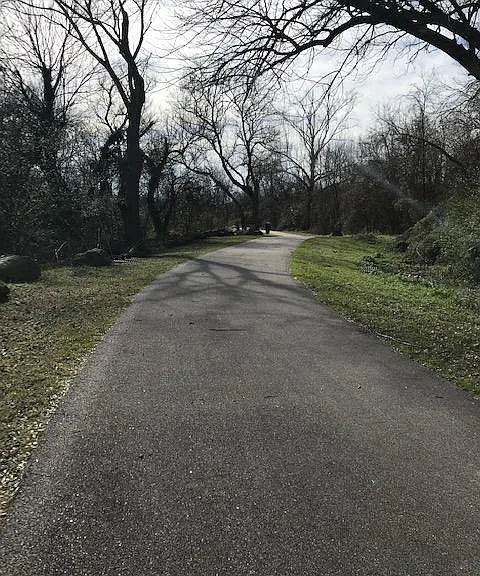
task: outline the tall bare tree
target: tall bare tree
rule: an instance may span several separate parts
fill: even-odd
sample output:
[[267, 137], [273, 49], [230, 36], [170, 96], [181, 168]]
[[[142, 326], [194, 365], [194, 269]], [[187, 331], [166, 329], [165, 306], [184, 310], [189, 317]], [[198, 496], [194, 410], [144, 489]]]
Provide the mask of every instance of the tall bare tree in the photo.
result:
[[43, 237], [43, 253], [49, 253], [68, 238], [72, 246], [80, 236], [78, 223], [80, 216], [78, 188], [71, 183], [75, 178], [72, 173], [73, 161], [71, 148], [79, 135], [80, 125], [79, 118], [75, 116], [74, 109], [80, 100], [80, 95], [87, 87], [93, 70], [80, 66], [80, 49], [76, 47], [68, 31], [58, 27], [44, 18], [39, 10], [20, 11], [17, 4], [3, 3], [4, 28], [1, 40], [3, 55], [1, 65], [6, 88], [17, 100], [17, 114], [22, 113], [24, 138], [32, 141], [31, 150], [22, 167], [27, 179], [29, 174], [36, 173], [36, 183], [15, 194], [23, 194], [30, 205], [30, 215], [35, 214], [35, 234], [32, 230], [31, 239]]
[[229, 190], [219, 172], [219, 168], [231, 184], [248, 198], [251, 210], [250, 225], [256, 229], [260, 228], [260, 191], [262, 159], [266, 157], [277, 132], [269, 120], [272, 118], [272, 103], [267, 89], [255, 85], [244, 90], [232, 89], [222, 85], [212, 85], [193, 78], [185, 87], [185, 96], [178, 110], [181, 125], [190, 138], [190, 146], [186, 148], [185, 155], [188, 164], [195, 165], [198, 173], [199, 169], [210, 176], [217, 186], [224, 190]]
[[26, 13], [11, 10], [7, 11], [9, 24], [3, 36], [3, 43], [6, 55], [3, 66], [10, 83], [18, 89], [35, 125], [37, 134], [36, 163], [42, 170], [53, 195], [57, 194], [62, 186], [58, 160], [62, 146], [62, 135], [70, 122], [72, 109], [79, 99], [79, 95], [91, 79], [93, 71], [82, 69], [79, 64], [80, 52], [75, 46], [68, 30], [59, 28], [50, 21], [45, 20], [39, 11], [33, 11]]
[[145, 52], [145, 38], [151, 24], [152, 11], [154, 4], [153, 0], [62, 0], [53, 0], [49, 3], [26, 0], [19, 0], [23, 11], [36, 10], [43, 10], [44, 17], [65, 30], [109, 76], [125, 108], [127, 118], [126, 137], [126, 151], [120, 172], [120, 199], [124, 224], [126, 241], [130, 244], [140, 243], [142, 239], [139, 211], [139, 195], [143, 156], [140, 145], [142, 113], [144, 108], [146, 96], [145, 81], [145, 66], [149, 56]]
[[146, 170], [148, 175], [147, 192], [147, 203], [148, 213], [154, 228], [157, 240], [161, 242], [165, 242], [168, 230], [168, 226], [176, 198], [176, 189], [174, 185], [166, 187], [166, 192], [162, 197], [158, 198], [158, 193], [162, 180], [165, 176], [167, 170], [171, 166], [173, 158], [179, 154], [173, 134], [167, 129], [163, 134], [155, 133], [151, 134], [145, 150], [144, 149]]
[[[328, 168], [327, 157], [329, 148], [341, 135], [347, 128], [347, 119], [352, 110], [354, 99], [352, 95], [337, 95], [329, 89], [322, 94], [311, 91], [304, 97], [299, 98], [286, 110], [282, 114], [287, 130], [286, 138], [288, 143], [282, 153], [290, 165], [292, 173], [303, 190], [305, 195], [304, 228], [309, 229], [312, 223], [312, 209], [314, 197], [317, 191], [321, 194], [324, 183], [328, 176], [326, 172]], [[288, 132], [293, 133], [293, 140], [288, 136]]]

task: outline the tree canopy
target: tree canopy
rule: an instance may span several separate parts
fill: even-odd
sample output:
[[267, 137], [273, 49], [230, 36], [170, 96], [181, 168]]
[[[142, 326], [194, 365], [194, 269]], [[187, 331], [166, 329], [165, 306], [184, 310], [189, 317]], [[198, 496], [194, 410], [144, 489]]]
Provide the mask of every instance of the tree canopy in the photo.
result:
[[192, 3], [196, 23], [208, 26], [215, 46], [213, 62], [217, 71], [241, 72], [254, 76], [268, 69], [279, 69], [306, 51], [342, 45], [354, 56], [362, 55], [372, 44], [387, 49], [393, 45], [411, 49], [415, 52], [429, 46], [433, 46], [451, 57], [476, 79], [480, 80], [480, 40], [479, 19], [480, 3], [474, 0], [295, 0], [205, 0]]

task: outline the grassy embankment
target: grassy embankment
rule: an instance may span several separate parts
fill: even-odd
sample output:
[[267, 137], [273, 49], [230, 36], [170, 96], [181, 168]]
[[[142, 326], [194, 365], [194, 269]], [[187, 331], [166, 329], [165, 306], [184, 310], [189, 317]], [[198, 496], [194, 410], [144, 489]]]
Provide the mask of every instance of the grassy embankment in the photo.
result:
[[428, 271], [412, 267], [402, 261], [402, 256], [389, 250], [390, 239], [378, 236], [374, 242], [344, 237], [317, 237], [307, 241], [296, 250], [292, 259], [292, 271], [296, 278], [312, 289], [318, 298], [343, 315], [357, 322], [373, 332], [385, 338], [398, 350], [475, 394], [480, 395], [480, 288], [453, 285], [434, 280]]
[[131, 302], [134, 295], [159, 275], [179, 264], [209, 251], [233, 245], [253, 238], [239, 236], [222, 238], [211, 238], [198, 244], [171, 250], [149, 259], [130, 261], [106, 268], [82, 268], [61, 267], [44, 270], [40, 281], [34, 284], [12, 284], [10, 300], [0, 305], [0, 518], [4, 515], [17, 486], [29, 455], [35, 446], [48, 418], [68, 384], [68, 380], [78, 368], [82, 359], [95, 345], [113, 323], [119, 312]]

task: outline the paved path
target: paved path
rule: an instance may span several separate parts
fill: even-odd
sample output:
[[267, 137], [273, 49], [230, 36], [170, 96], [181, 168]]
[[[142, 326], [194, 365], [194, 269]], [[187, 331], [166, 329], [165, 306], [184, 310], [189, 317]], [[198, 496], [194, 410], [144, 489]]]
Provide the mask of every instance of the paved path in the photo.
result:
[[73, 385], [52, 422], [12, 512], [0, 549], [1, 576], [334, 576], [451, 576], [480, 574], [480, 421], [478, 404], [466, 394], [390, 350], [388, 346], [330, 312], [288, 276], [288, 253], [303, 239], [294, 235], [282, 235], [223, 250], [177, 268], [143, 291], [95, 351]]

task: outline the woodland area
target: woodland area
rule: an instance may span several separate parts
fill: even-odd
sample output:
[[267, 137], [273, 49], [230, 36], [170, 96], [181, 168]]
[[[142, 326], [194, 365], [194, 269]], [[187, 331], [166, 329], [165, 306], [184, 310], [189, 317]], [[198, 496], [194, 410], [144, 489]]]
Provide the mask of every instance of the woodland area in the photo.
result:
[[[101, 247], [111, 254], [142, 253], [152, 244], [174, 243], [210, 230], [259, 229], [268, 219], [275, 229], [308, 230], [322, 235], [373, 232], [402, 235], [396, 246], [421, 264], [447, 263], [452, 274], [468, 281], [480, 282], [479, 199], [480, 122], [478, 5], [470, 2], [351, 2], [319, 1], [308, 4], [293, 1], [266, 5], [254, 1], [228, 2], [191, 2], [180, 15], [186, 44], [193, 31], [204, 45], [202, 56], [190, 58], [175, 86], [168, 111], [156, 114], [152, 95], [162, 78], [155, 47], [161, 42], [155, 22], [161, 7], [155, 0], [58, 0], [42, 2], [31, 1], [2, 2], [3, 39], [0, 45], [0, 253], [28, 255], [42, 261], [61, 261], [86, 248]], [[366, 134], [353, 140], [348, 130], [356, 98], [329, 77], [303, 94], [294, 89], [280, 102], [274, 96], [285, 83], [294, 60], [307, 50], [321, 58], [323, 49], [345, 49], [342, 37], [349, 32], [345, 70], [372, 49], [380, 55], [399, 49], [417, 51], [428, 45], [446, 53], [471, 75], [468, 84], [451, 88], [427, 79], [394, 105], [385, 105]]]

